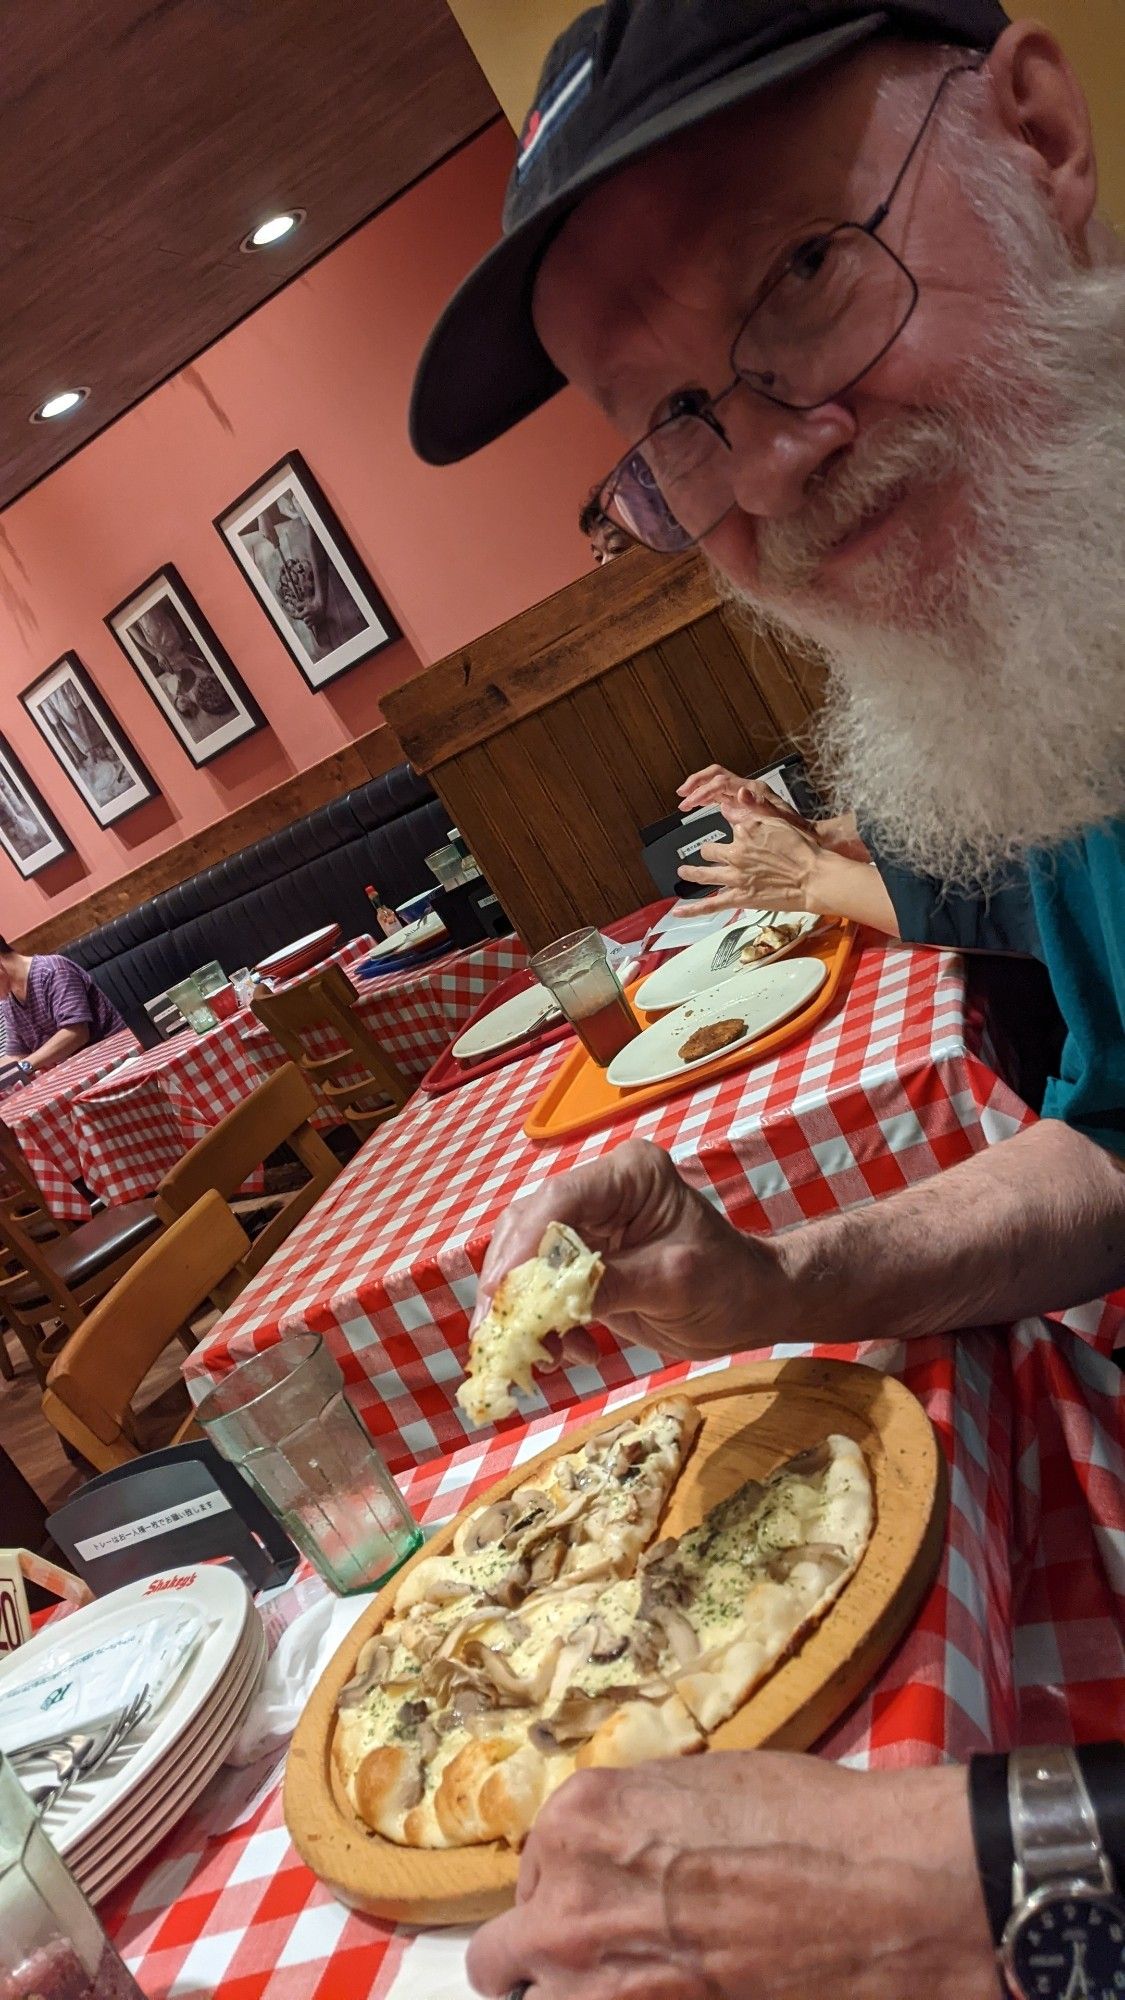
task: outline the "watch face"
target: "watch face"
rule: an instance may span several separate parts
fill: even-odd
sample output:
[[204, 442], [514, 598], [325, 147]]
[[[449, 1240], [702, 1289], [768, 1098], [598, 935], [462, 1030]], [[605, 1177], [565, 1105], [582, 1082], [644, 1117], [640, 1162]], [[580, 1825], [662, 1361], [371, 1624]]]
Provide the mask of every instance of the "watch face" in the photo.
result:
[[1005, 1953], [1007, 1969], [1014, 1980], [1015, 1991], [1029, 2000], [1125, 2000], [1125, 1903], [1105, 1892], [1075, 1888], [1046, 1894], [1018, 1921]]

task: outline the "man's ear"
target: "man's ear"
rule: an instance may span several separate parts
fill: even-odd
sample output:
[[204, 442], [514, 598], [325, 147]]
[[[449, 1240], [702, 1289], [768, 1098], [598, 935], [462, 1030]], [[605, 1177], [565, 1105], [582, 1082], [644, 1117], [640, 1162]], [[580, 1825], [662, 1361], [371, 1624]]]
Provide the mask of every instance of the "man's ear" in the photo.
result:
[[1079, 80], [1055, 37], [1034, 22], [1015, 22], [1002, 33], [984, 66], [992, 84], [995, 111], [1004, 129], [1033, 153], [1032, 170], [1055, 219], [1078, 255], [1082, 253], [1097, 197], [1097, 169], [1089, 109]]

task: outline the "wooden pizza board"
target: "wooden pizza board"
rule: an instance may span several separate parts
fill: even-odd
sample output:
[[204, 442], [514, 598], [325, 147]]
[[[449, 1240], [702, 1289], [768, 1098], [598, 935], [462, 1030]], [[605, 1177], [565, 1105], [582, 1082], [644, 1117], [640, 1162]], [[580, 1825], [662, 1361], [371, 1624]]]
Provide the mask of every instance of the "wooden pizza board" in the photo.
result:
[[[645, 1403], [682, 1395], [697, 1403], [703, 1424], [662, 1523], [661, 1534], [681, 1534], [748, 1478], [764, 1479], [787, 1457], [838, 1430], [860, 1443], [874, 1481], [875, 1530], [858, 1570], [814, 1633], [709, 1740], [715, 1749], [806, 1749], [816, 1742], [866, 1687], [911, 1623], [938, 1567], [947, 1505], [945, 1461], [928, 1418], [915, 1397], [897, 1380], [855, 1363], [794, 1359], [754, 1364], [671, 1384]], [[429, 1926], [481, 1922], [512, 1901], [519, 1856], [497, 1843], [452, 1850], [417, 1850], [398, 1846], [363, 1827], [336, 1783], [330, 1756], [337, 1694], [352, 1674], [360, 1647], [388, 1615], [408, 1565], [374, 1598], [324, 1672], [296, 1728], [286, 1768], [283, 1805], [289, 1833], [303, 1859], [343, 1902], [390, 1921]], [[622, 1418], [621, 1405], [505, 1475], [474, 1506], [472, 1512], [534, 1477], [541, 1467]], [[436, 1533], [414, 1561], [447, 1549], [458, 1525], [455, 1520]], [[645, 1405], [627, 1405], [630, 1416]]]

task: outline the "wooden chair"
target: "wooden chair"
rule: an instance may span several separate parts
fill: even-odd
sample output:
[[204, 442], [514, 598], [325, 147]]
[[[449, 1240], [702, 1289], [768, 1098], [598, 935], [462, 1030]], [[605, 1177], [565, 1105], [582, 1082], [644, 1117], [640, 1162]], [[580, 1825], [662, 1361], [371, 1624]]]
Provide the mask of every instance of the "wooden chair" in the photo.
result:
[[335, 1116], [363, 1138], [398, 1112], [411, 1094], [411, 1086], [363, 1025], [354, 1008], [355, 991], [343, 970], [334, 964], [277, 994], [260, 996], [252, 1002], [253, 1012], [278, 1040]]
[[[340, 1163], [307, 1121], [316, 1104], [312, 1092], [294, 1064], [288, 1062], [214, 1127], [160, 1182], [154, 1202], [162, 1221], [170, 1224], [190, 1211], [207, 1190], [215, 1190], [230, 1203], [256, 1167], [283, 1143], [291, 1149], [309, 1176], [301, 1188], [280, 1197], [277, 1212], [251, 1242], [237, 1269], [216, 1287], [214, 1295], [217, 1304], [228, 1306], [250, 1277], [260, 1270], [340, 1172]], [[256, 1210], [268, 1205], [269, 1197], [253, 1202]]]
[[49, 1356], [80, 1324], [88, 1306], [104, 1294], [159, 1230], [160, 1218], [152, 1201], [135, 1201], [108, 1208], [73, 1228], [54, 1217], [13, 1132], [0, 1120], [0, 1316], [20, 1340], [40, 1381], [45, 1380]]
[[50, 1369], [41, 1407], [48, 1421], [97, 1471], [106, 1471], [161, 1446], [198, 1434], [186, 1388], [179, 1382], [141, 1412], [134, 1408], [134, 1398], [156, 1360], [174, 1339], [190, 1338], [190, 1320], [245, 1257], [250, 1242], [221, 1196], [211, 1190], [158, 1237], [87, 1316]]

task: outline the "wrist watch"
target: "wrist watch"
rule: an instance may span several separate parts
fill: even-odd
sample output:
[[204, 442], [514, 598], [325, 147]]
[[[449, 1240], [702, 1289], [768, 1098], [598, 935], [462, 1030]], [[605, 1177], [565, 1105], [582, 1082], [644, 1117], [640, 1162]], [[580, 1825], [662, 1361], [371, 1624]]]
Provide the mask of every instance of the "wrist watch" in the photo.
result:
[[1116, 2000], [1125, 1994], [1125, 1901], [1119, 1896], [1113, 1866], [1105, 1847], [1091, 1795], [1075, 1752], [1067, 1747], [1014, 1750], [1007, 1759], [1007, 1797], [1012, 1856], [1011, 1909], [999, 1941], [999, 1960], [1008, 1990], [1018, 2000]]

